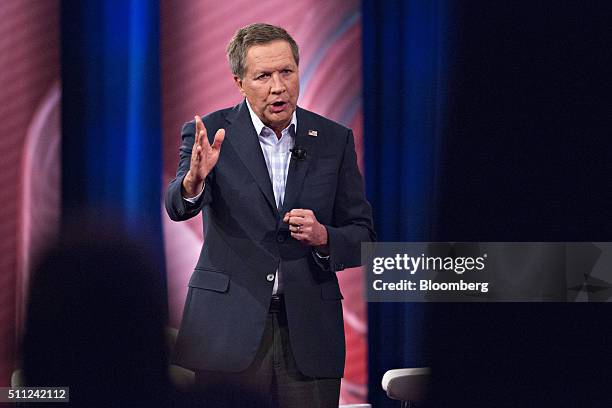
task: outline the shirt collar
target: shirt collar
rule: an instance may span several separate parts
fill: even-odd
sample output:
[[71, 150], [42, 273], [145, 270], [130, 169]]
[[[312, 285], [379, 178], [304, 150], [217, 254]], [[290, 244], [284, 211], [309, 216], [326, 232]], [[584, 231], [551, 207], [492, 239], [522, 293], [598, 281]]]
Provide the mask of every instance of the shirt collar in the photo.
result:
[[[266, 126], [252, 109], [246, 97], [245, 99], [253, 125], [256, 131], [257, 135], [261, 135], [261, 131]], [[281, 132], [284, 133], [293, 123], [295, 131], [297, 131], [297, 119], [296, 110], [295, 109], [292, 115], [291, 123]]]

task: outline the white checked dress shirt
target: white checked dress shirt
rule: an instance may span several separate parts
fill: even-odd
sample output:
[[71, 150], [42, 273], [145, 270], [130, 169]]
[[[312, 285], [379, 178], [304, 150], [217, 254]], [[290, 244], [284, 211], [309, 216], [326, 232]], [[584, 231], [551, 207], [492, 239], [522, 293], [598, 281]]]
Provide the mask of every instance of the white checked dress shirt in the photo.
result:
[[[273, 130], [264, 125], [260, 118], [255, 114], [247, 100], [248, 109], [260, 143], [272, 185], [277, 208], [281, 209], [285, 193], [286, 183], [291, 154], [290, 150], [294, 147], [295, 141], [289, 129], [294, 125], [294, 130], [297, 129], [297, 117], [294, 110], [289, 126], [282, 130], [280, 140], [276, 135]], [[279, 271], [277, 269], [273, 289], [273, 294], [280, 292], [279, 288], [280, 282]]]
[[[294, 147], [295, 141], [290, 131], [290, 127], [293, 126], [295, 131], [297, 128], [297, 116], [294, 110], [289, 126], [282, 130], [280, 140], [276, 135], [273, 130], [266, 126], [261, 120], [253, 111], [247, 99], [247, 104], [250, 116], [258, 137], [272, 184], [276, 204], [279, 209], [282, 207], [291, 155], [290, 149]], [[274, 294], [279, 293], [279, 272], [277, 269], [273, 289]], [[183, 198], [187, 201], [193, 204], [199, 199], [203, 191], [196, 196], [191, 198]]]
[[282, 130], [280, 140], [276, 135], [273, 130], [263, 124], [262, 120], [253, 112], [247, 100], [248, 109], [260, 143], [268, 171], [271, 180], [277, 208], [281, 208], [284, 197], [291, 154], [290, 150], [294, 147], [295, 142], [293, 136], [289, 130], [292, 125], [297, 129], [297, 117], [294, 110], [289, 126]]

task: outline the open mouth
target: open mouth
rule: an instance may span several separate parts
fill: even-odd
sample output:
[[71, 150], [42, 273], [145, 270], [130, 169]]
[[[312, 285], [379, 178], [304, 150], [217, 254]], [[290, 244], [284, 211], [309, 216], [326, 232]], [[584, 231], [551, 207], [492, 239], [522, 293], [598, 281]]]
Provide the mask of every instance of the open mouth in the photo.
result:
[[271, 104], [271, 108], [272, 112], [280, 112], [284, 110], [287, 105], [287, 102], [282, 101], [278, 101]]

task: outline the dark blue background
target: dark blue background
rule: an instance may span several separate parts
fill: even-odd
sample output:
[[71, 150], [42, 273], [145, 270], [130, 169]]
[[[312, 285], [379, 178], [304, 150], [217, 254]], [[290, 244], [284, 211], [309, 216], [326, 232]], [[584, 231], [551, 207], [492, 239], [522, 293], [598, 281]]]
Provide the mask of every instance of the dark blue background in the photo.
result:
[[[609, 142], [612, 126], [612, 101], [610, 84], [612, 7], [606, 2], [579, 2], [425, 1], [385, 2], [363, 1], [364, 89], [367, 192], [375, 211], [375, 219], [380, 241], [609, 241], [612, 234], [612, 150]], [[612, 364], [612, 348], [609, 344], [611, 307], [605, 304], [375, 304], [369, 304], [370, 398], [375, 407], [394, 406], [381, 391], [380, 378], [387, 369], [428, 365], [434, 369], [435, 406], [608, 406], [612, 399], [608, 387]]]

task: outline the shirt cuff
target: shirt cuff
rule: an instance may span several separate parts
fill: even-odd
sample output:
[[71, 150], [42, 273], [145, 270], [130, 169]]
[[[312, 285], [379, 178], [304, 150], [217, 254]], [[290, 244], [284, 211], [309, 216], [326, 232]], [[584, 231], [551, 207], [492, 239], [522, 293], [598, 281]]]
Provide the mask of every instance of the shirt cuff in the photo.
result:
[[204, 190], [204, 185], [203, 187], [199, 194], [198, 194], [194, 197], [183, 197], [183, 199], [191, 204], [195, 204], [202, 195]]

